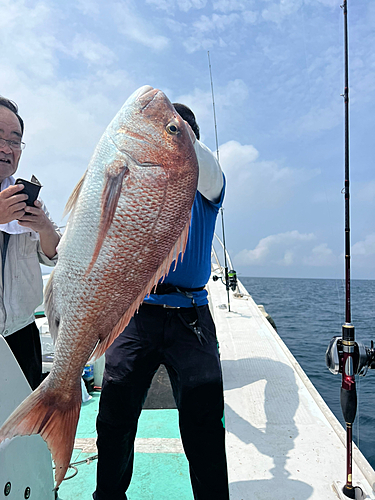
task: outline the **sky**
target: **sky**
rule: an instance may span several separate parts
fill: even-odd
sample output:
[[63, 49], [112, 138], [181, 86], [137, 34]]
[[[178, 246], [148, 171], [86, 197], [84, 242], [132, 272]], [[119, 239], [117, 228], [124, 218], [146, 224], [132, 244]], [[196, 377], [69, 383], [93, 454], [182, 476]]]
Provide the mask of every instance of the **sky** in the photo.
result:
[[[217, 151], [208, 55], [211, 60], [220, 164], [228, 182], [223, 212], [226, 244], [234, 267], [240, 276], [271, 277], [344, 278], [344, 122], [343, 15], [339, 0], [70, 0], [63, 1], [0, 0], [0, 94], [15, 101], [25, 122], [24, 149], [17, 175], [29, 179], [33, 173], [43, 185], [41, 196], [56, 223], [62, 226], [67, 222], [62, 216], [67, 199], [86, 168], [102, 133], [130, 94], [139, 87], [146, 84], [160, 89], [174, 102], [183, 102], [193, 109], [201, 130], [201, 140], [213, 151]], [[350, 162], [352, 279], [375, 279], [375, 239], [374, 210], [375, 190], [373, 122], [375, 111], [375, 4], [373, 0], [348, 1], [350, 75]], [[218, 218], [217, 233], [222, 236], [221, 216]]]

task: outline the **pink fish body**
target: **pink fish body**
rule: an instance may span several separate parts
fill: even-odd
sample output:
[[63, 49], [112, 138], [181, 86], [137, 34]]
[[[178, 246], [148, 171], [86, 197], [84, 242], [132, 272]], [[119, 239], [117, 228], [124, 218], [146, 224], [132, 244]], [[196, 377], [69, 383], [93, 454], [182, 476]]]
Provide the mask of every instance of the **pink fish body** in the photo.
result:
[[81, 404], [81, 375], [88, 358], [98, 358], [126, 326], [144, 298], [184, 250], [187, 240], [191, 209], [197, 187], [198, 165], [188, 129], [165, 95], [158, 90], [145, 85], [132, 94], [107, 128], [97, 146], [84, 176], [74, 191], [68, 203], [71, 212], [67, 227], [58, 248], [59, 259], [47, 286], [46, 297], [46, 308], [51, 334], [56, 338], [55, 357], [51, 373], [35, 391], [17, 408], [0, 429], [0, 441], [19, 435], [40, 434], [47, 443], [56, 465], [56, 487], [63, 480], [70, 461]]

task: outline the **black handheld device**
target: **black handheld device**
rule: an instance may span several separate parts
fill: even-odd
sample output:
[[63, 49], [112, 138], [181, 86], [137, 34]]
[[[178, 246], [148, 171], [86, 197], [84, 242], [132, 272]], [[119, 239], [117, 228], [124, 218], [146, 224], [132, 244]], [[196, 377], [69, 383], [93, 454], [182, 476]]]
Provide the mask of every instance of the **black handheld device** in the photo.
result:
[[18, 193], [16, 194], [27, 194], [29, 199], [25, 200], [26, 205], [30, 206], [34, 206], [34, 202], [37, 198], [40, 190], [42, 186], [38, 180], [35, 176], [32, 176], [31, 181], [29, 181], [19, 178], [15, 181], [15, 184], [22, 184], [24, 185], [24, 189]]

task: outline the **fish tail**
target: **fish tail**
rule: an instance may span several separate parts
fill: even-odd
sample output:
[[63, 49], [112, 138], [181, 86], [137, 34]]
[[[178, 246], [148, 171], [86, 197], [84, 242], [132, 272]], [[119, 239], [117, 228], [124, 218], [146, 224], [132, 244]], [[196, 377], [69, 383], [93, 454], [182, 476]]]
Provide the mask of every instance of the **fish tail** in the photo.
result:
[[26, 398], [10, 416], [0, 429], [0, 443], [6, 439], [10, 439], [16, 436], [39, 434], [46, 442], [55, 463], [55, 475], [56, 487], [59, 486], [64, 478], [70, 462], [71, 455], [73, 450], [75, 434], [80, 411], [81, 401], [81, 394], [79, 391], [79, 398], [74, 397], [74, 401], [66, 399], [53, 393], [53, 390], [48, 387], [45, 383], [47, 379]]

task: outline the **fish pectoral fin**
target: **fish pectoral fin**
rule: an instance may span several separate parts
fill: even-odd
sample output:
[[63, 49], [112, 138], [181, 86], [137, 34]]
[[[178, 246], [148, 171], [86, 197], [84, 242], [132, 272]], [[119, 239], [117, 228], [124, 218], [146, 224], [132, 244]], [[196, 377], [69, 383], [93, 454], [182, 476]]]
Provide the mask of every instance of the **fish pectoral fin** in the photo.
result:
[[63, 214], [63, 218], [70, 212], [71, 212], [75, 205], [77, 201], [86, 175], [87, 170], [78, 182], [76, 186], [70, 196], [65, 207]]
[[121, 158], [113, 162], [106, 172], [106, 180], [102, 194], [101, 207], [101, 217], [97, 241], [94, 251], [92, 259], [88, 267], [86, 274], [88, 274], [91, 270], [96, 261], [105, 238], [112, 223], [118, 203], [121, 192], [124, 177], [128, 174], [129, 170], [126, 163], [123, 158]]
[[48, 319], [49, 331], [55, 345], [57, 339], [60, 320], [60, 318], [55, 305], [53, 290], [53, 282], [54, 270], [53, 270], [47, 283], [44, 294], [45, 313]]
[[55, 475], [56, 487], [58, 487], [64, 478], [70, 462], [71, 455], [73, 450], [75, 434], [79, 416], [81, 404], [81, 389], [79, 380], [74, 400], [68, 401], [62, 405], [60, 395], [57, 396], [52, 394], [48, 387], [47, 381], [48, 376], [40, 386], [27, 397], [10, 416], [3, 425], [0, 430], [0, 443], [7, 438], [11, 439], [16, 436], [39, 434], [46, 442], [56, 466]]

